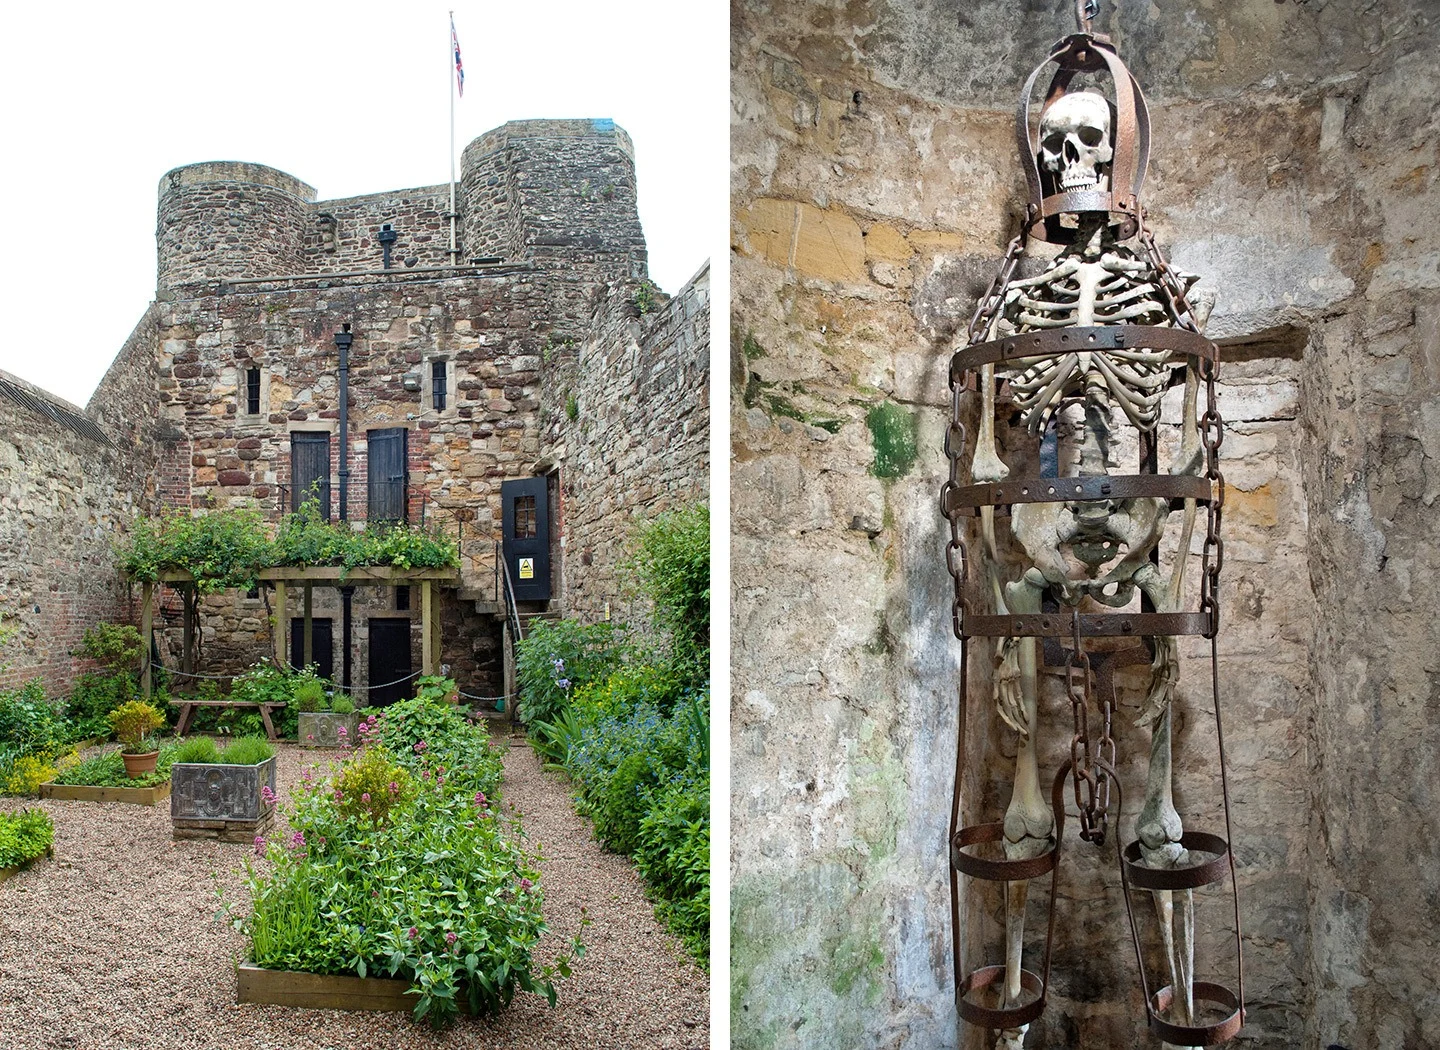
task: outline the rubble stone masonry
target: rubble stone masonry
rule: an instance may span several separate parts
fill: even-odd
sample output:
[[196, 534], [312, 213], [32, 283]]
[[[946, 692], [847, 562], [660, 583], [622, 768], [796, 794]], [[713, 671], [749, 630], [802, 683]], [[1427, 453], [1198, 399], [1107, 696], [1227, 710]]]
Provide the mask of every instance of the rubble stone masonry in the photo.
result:
[[[952, 986], [946, 831], [953, 774], [958, 660], [937, 495], [944, 478], [948, 359], [997, 266], [1025, 196], [1013, 138], [1013, 108], [1025, 76], [1073, 26], [1072, 5], [938, 4], [871, 0], [839, 6], [748, 0], [733, 6], [732, 745], [732, 1031], [737, 1049], [982, 1046], [982, 1032], [958, 1033]], [[1222, 344], [1226, 547], [1219, 651], [1246, 944], [1247, 1046], [1392, 1048], [1440, 1045], [1432, 971], [1440, 894], [1438, 621], [1421, 594], [1440, 566], [1433, 502], [1440, 493], [1440, 287], [1436, 217], [1436, 30], [1433, 6], [1387, 0], [1368, 8], [1236, 2], [1107, 6], [1098, 29], [1111, 33], [1150, 99], [1155, 136], [1145, 196], [1158, 237], [1174, 263], [1219, 293], [1208, 333]], [[1025, 1044], [1055, 1048], [1149, 1046], [1113, 854], [1077, 841], [1072, 825], [1063, 852], [1050, 1004]], [[1185, 644], [1177, 719], [1177, 803], [1189, 826], [1221, 830], [1204, 646]], [[985, 698], [989, 648], [977, 645], [965, 810], [970, 821], [998, 819], [1008, 801], [1015, 743]], [[1148, 735], [1132, 726], [1143, 679], [1125, 686], [1118, 718], [1127, 841], [1143, 788]], [[1234, 985], [1225, 896], [1202, 893], [1200, 975]], [[871, 469], [890, 436], [866, 424], [875, 408], [915, 425], [915, 458], [889, 479]], [[1041, 701], [1042, 770], [1057, 768], [1071, 732], [1057, 681]], [[1000, 961], [996, 903], [969, 896], [970, 966]], [[1031, 907], [1027, 951], [1038, 960], [1044, 901]]]

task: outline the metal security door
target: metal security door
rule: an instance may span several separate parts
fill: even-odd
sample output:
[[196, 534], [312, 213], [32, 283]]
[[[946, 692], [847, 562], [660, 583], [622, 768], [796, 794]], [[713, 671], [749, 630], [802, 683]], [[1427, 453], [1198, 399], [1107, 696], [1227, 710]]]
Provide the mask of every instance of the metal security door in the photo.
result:
[[408, 677], [411, 673], [411, 620], [407, 618], [372, 618], [368, 620], [369, 642], [368, 666], [369, 703], [373, 706], [383, 706], [414, 695], [414, 679]]
[[548, 601], [551, 597], [550, 536], [547, 479], [543, 477], [502, 482], [502, 549], [517, 601]]
[[404, 522], [407, 518], [406, 498], [407, 484], [407, 432], [405, 427], [368, 431], [368, 520], [372, 522]]

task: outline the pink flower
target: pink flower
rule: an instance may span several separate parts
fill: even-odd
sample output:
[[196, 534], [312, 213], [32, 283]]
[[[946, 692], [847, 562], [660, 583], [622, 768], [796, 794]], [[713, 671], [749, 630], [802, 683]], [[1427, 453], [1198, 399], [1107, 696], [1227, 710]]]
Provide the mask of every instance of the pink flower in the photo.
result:
[[379, 898], [378, 890], [372, 890], [372, 898]]
[[389, 785], [389, 790], [392, 795], [399, 793], [400, 789], [398, 783], [395, 781], [391, 781]]
[[299, 849], [304, 847], [306, 843], [305, 837], [303, 831], [295, 831], [291, 839], [291, 844], [293, 848]]
[[337, 736], [342, 737], [348, 735], [347, 730], [345, 726], [342, 725], [337, 727]]
[[307, 734], [306, 740], [310, 741], [314, 741], [316, 737], [312, 734]]
[[333, 797], [336, 802], [341, 802], [343, 799], [343, 793], [340, 788], [336, 788], [333, 792]]
[[483, 791], [477, 791], [474, 797], [475, 806], [482, 808], [486, 808], [489, 805], [487, 797]]
[[445, 937], [447, 944], [454, 946], [458, 936], [453, 932], [447, 931]]
[[254, 849], [256, 856], [264, 856], [265, 852], [265, 840], [263, 836], [257, 835], [254, 839]]
[[417, 742], [413, 747], [413, 751], [417, 754], [423, 753], [428, 748], [426, 742], [422, 740]]
[[408, 933], [409, 938], [413, 940], [418, 937], [418, 928], [414, 926], [409, 928]]
[[366, 803], [368, 804], [371, 800], [371, 795], [367, 792], [362, 792], [362, 802]]
[[274, 805], [276, 801], [276, 795], [268, 785], [263, 785], [261, 789], [261, 798], [266, 806]]
[[436, 782], [437, 786], [443, 785], [444, 781], [444, 777], [437, 775]]
[[520, 881], [520, 887], [522, 891], [527, 891], [531, 889], [533, 885], [532, 881], [527, 878], [522, 878]]

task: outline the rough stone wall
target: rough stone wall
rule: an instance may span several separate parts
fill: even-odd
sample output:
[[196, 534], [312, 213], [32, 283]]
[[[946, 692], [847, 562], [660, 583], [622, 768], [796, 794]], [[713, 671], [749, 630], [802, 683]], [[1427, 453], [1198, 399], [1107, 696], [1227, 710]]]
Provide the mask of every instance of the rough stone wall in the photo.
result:
[[0, 654], [0, 689], [40, 676], [50, 696], [66, 696], [84, 663], [72, 655], [86, 629], [102, 621], [128, 621], [133, 613], [128, 592], [116, 576], [112, 543], [150, 502], [149, 479], [155, 457], [153, 385], [148, 396], [143, 387], [144, 351], [151, 323], [147, 313], [121, 353], [125, 367], [108, 375], [92, 400], [92, 415], [7, 373], [0, 373], [0, 381], [49, 406], [74, 427], [0, 392], [0, 618], [19, 631]]
[[[449, 184], [317, 202], [307, 225], [303, 248], [307, 272], [370, 270], [383, 268], [383, 249], [377, 238], [384, 223], [391, 224], [398, 237], [391, 246], [392, 268], [443, 266], [449, 263]], [[456, 186], [458, 204], [462, 187]]]
[[[750, 2], [733, 7], [733, 758], [732, 1022], [736, 1047], [956, 1046], [945, 854], [959, 648], [952, 638], [939, 513], [948, 356], [997, 265], [1023, 195], [1010, 114], [1023, 79], [1073, 23], [1070, 4], [947, 7], [875, 0], [844, 6]], [[1233, 1], [1207, 6], [1121, 4], [1112, 32], [1150, 100], [1156, 136], [1146, 197], [1161, 245], [1220, 295], [1209, 333], [1223, 343], [1227, 544], [1220, 657], [1244, 917], [1251, 1046], [1429, 1046], [1438, 1039], [1422, 976], [1435, 943], [1434, 762], [1437, 630], [1409, 589], [1436, 565], [1435, 531], [1423, 524], [1435, 497], [1437, 326], [1434, 214], [1433, 6], [1380, 2], [1361, 19], [1339, 7]], [[1065, 849], [1052, 1003], [1029, 1040], [1053, 1047], [1148, 1045], [1112, 859], [1074, 839]], [[1219, 824], [1202, 649], [1184, 646], [1177, 802], [1191, 827]], [[1014, 743], [979, 702], [970, 721], [968, 819], [997, 819], [1007, 801]], [[877, 479], [868, 411], [889, 401], [916, 421], [917, 456], [900, 478]], [[1147, 736], [1132, 728], [1139, 680], [1122, 696], [1120, 744], [1129, 815], [1139, 807]], [[1202, 971], [1228, 983], [1223, 898], [1201, 902]], [[968, 899], [966, 909], [973, 967], [998, 958], [993, 902]], [[1055, 689], [1042, 704], [1043, 768], [1055, 770], [1068, 733]], [[988, 656], [977, 646], [975, 684], [983, 697]]]
[[658, 514], [707, 499], [709, 484], [709, 270], [708, 263], [683, 289], [642, 316], [636, 305], [636, 284], [617, 285], [599, 309], [595, 335], [576, 345], [557, 344], [544, 374], [543, 443], [551, 463], [559, 469], [561, 494], [561, 547], [564, 559], [563, 604], [566, 614], [590, 621], [612, 618], [629, 623], [640, 623], [648, 613], [624, 565], [634, 553], [635, 527]]

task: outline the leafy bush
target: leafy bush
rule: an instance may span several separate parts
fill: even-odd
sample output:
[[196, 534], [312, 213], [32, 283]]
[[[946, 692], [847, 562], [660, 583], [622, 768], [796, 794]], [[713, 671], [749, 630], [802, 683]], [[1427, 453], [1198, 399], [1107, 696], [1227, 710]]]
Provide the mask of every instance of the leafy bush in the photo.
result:
[[355, 710], [355, 705], [352, 699], [343, 695], [336, 695], [332, 700], [330, 704], [331, 711], [337, 714], [352, 714]]
[[709, 511], [705, 504], [661, 514], [641, 528], [635, 564], [642, 588], [653, 602], [656, 625], [670, 633], [673, 660], [693, 676], [692, 681], [698, 685], [708, 678], [710, 617]]
[[567, 704], [571, 692], [592, 682], [604, 680], [619, 665], [634, 654], [634, 646], [618, 624], [608, 622], [586, 625], [573, 620], [537, 621], [529, 634], [517, 647], [516, 673], [521, 696], [518, 713], [525, 722], [552, 721]]
[[331, 781], [307, 780], [293, 792], [287, 815], [292, 836], [256, 846], [265, 861], [245, 867], [251, 910], [242, 916], [228, 903], [223, 907], [249, 942], [251, 960], [263, 967], [327, 974], [387, 975], [409, 981], [416, 998], [415, 1017], [439, 1025], [454, 1018], [462, 995], [475, 1015], [498, 1011], [523, 990], [556, 1002], [555, 980], [569, 975], [571, 958], [584, 950], [576, 940], [567, 956], [537, 968], [531, 953], [546, 929], [535, 861], [516, 844], [510, 827], [483, 796], [472, 796], [434, 778], [415, 783], [413, 797], [403, 793], [381, 821], [369, 812], [346, 810], [352, 789], [389, 761], [379, 750], [368, 749], [342, 766]]
[[416, 790], [413, 779], [407, 770], [395, 762], [394, 758], [381, 747], [367, 747], [360, 756], [345, 764], [333, 779], [333, 794], [341, 815], [369, 826], [387, 824], [392, 810], [402, 809], [414, 799]]
[[67, 705], [67, 715], [86, 730], [86, 735], [105, 737], [109, 735], [108, 714], [120, 705], [139, 697], [140, 691], [136, 679], [131, 674], [87, 671], [78, 676]]
[[497, 796], [503, 772], [501, 756], [490, 747], [488, 733], [483, 725], [466, 719], [458, 708], [442, 699], [417, 697], [391, 704], [382, 712], [373, 712], [358, 729], [361, 740], [372, 740], [387, 749], [400, 764], [422, 779], [432, 775], [443, 778], [455, 791], [480, 792], [492, 798]]
[[434, 700], [442, 700], [449, 703], [458, 703], [459, 697], [456, 680], [436, 675], [420, 677], [417, 681], [416, 697]]
[[169, 745], [160, 748], [155, 772], [134, 778], [128, 777], [120, 751], [110, 751], [85, 761], [69, 769], [61, 769], [55, 778], [55, 784], [104, 787], [153, 787], [164, 783], [170, 779], [170, 768], [175, 760], [177, 745]]
[[13, 813], [0, 813], [0, 869], [18, 866], [50, 853], [52, 849], [54, 833], [53, 822], [47, 813], [42, 810], [23, 809]]
[[36, 794], [40, 785], [53, 779], [57, 774], [57, 770], [47, 757], [37, 754], [21, 755], [13, 761], [4, 776], [0, 778], [0, 793], [18, 796], [30, 796]]
[[142, 641], [138, 630], [131, 625], [105, 623], [101, 622], [86, 630], [83, 635], [81, 646], [72, 654], [97, 661], [112, 673], [132, 672], [138, 669], [143, 650]]
[[298, 711], [305, 713], [311, 713], [327, 710], [327, 698], [323, 684], [317, 679], [311, 678], [299, 681], [295, 684], [293, 693], [295, 706]]
[[164, 727], [166, 723], [164, 716], [153, 705], [140, 701], [130, 701], [111, 712], [108, 718], [110, 725], [116, 736], [121, 741], [123, 752], [130, 754], [148, 753], [151, 748], [149, 734]]
[[346, 522], [324, 522], [314, 502], [308, 502], [297, 512], [283, 517], [272, 540], [260, 511], [250, 508], [211, 511], [198, 517], [182, 510], [138, 521], [129, 538], [116, 549], [122, 569], [135, 580], [154, 582], [166, 571], [189, 571], [195, 578], [197, 590], [203, 594], [231, 588], [254, 589], [262, 569], [279, 565], [295, 566], [332, 565], [348, 569], [364, 565], [383, 565], [403, 568], [459, 566], [458, 546], [452, 537], [404, 526], [370, 527], [355, 533]]
[[0, 744], [11, 745], [22, 754], [33, 753], [50, 759], [60, 753], [76, 738], [73, 725], [46, 698], [42, 681], [36, 677], [17, 690], [0, 690]]
[[204, 764], [215, 764], [221, 761], [219, 748], [214, 740], [207, 736], [194, 736], [186, 739], [175, 747], [173, 761], [179, 763]]
[[579, 691], [564, 729], [567, 739], [564, 764], [578, 788], [577, 807], [593, 820], [597, 837], [610, 849], [632, 855], [650, 885], [658, 915], [704, 966], [709, 950], [709, 693], [689, 689], [670, 701], [668, 714], [657, 704], [656, 697], [674, 697], [674, 667], [668, 665], [623, 667], [605, 682]]

